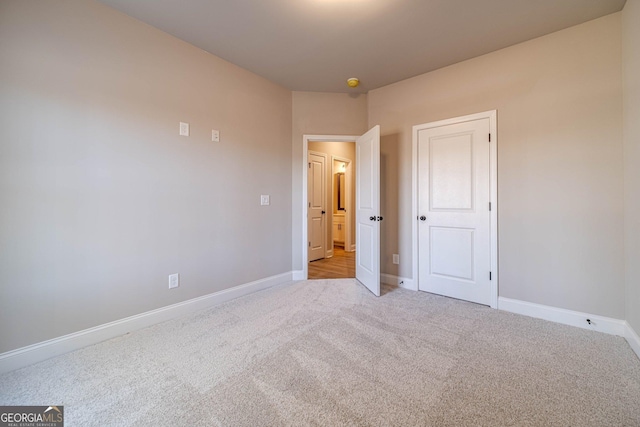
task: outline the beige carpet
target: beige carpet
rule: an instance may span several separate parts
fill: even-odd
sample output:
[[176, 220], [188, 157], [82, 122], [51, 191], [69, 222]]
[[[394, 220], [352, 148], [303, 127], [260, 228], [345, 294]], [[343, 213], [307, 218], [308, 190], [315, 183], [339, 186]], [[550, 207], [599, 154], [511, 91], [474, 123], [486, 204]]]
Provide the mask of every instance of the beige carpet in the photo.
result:
[[0, 376], [0, 405], [65, 405], [66, 426], [208, 426], [564, 426], [640, 426], [640, 361], [622, 338], [515, 315], [456, 300], [389, 287], [379, 299], [351, 279], [302, 282], [272, 288], [178, 320], [171, 321]]

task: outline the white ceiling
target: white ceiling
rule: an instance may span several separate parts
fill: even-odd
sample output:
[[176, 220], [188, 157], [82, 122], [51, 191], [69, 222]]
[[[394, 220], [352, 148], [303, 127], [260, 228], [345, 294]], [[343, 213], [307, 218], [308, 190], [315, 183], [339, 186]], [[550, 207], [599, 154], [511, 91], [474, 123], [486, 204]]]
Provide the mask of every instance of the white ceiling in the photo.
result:
[[[603, 16], [621, 10], [626, 0], [134, 0], [100, 0], [101, 2], [292, 90], [334, 92], [364, 92]], [[362, 86], [354, 90], [347, 87], [345, 80], [350, 77], [359, 77]]]

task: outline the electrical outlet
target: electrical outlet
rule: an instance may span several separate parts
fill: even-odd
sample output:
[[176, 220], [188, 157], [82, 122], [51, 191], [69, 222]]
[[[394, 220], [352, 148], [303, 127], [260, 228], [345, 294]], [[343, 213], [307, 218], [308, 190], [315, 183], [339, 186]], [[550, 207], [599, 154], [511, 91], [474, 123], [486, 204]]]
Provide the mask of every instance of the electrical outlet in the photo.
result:
[[189, 136], [189, 123], [181, 122], [180, 121], [179, 134], [181, 136]]
[[393, 254], [393, 264], [399, 264], [399, 254]]
[[169, 289], [171, 289], [179, 287], [179, 274], [177, 273], [175, 274], [173, 274], [169, 275]]
[[220, 135], [219, 130], [212, 130], [212, 142], [219, 142], [220, 140]]

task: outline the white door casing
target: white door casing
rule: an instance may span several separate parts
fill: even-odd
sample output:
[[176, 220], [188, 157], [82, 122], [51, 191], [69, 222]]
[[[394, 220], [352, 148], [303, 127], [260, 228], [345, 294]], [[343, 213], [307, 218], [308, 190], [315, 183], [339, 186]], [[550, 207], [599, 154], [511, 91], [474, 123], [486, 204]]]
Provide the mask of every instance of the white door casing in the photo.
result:
[[497, 243], [495, 190], [497, 186], [495, 182], [495, 111], [422, 125], [414, 126], [415, 190], [416, 200], [417, 246], [415, 259], [419, 289], [424, 291], [497, 307]]
[[382, 218], [380, 211], [380, 126], [375, 126], [356, 140], [356, 273], [356, 278], [374, 294], [380, 297], [380, 222]]
[[301, 233], [302, 237], [299, 241], [295, 241], [294, 244], [299, 244], [298, 248], [302, 263], [302, 270], [295, 270], [293, 276], [295, 280], [308, 280], [308, 246], [309, 242], [308, 237], [308, 151], [309, 142], [355, 142], [358, 136], [352, 135], [314, 135], [304, 134], [302, 138], [302, 152], [299, 161], [302, 183], [301, 188], [302, 192], [300, 200], [301, 204], [294, 208], [293, 213], [293, 218], [299, 218], [301, 226]]
[[308, 152], [308, 236], [309, 240], [308, 249], [308, 257], [309, 261], [314, 261], [325, 257], [326, 227], [326, 155], [322, 153]]

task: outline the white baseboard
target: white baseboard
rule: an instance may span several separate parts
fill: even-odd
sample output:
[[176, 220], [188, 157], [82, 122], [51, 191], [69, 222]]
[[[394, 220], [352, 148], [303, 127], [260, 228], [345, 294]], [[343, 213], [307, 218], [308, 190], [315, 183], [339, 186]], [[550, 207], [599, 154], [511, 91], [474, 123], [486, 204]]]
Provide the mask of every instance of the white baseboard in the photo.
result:
[[304, 276], [304, 271], [302, 270], [295, 270], [293, 271], [292, 272], [292, 280], [296, 281], [305, 280], [307, 279]]
[[417, 290], [414, 284], [414, 280], [390, 274], [382, 273], [381, 276], [381, 283], [387, 284], [411, 290]]
[[[564, 309], [517, 300], [501, 297], [498, 298], [498, 309], [514, 313], [542, 319], [558, 323], [625, 337], [626, 335], [626, 322], [622, 320], [595, 315]], [[592, 323], [587, 322], [588, 318]]]
[[628, 322], [625, 322], [625, 332], [624, 336], [630, 346], [640, 359], [640, 336], [636, 333]]
[[234, 287], [200, 297], [167, 306], [56, 338], [0, 354], [0, 373], [8, 372], [91, 345], [137, 330], [220, 304], [245, 295], [277, 285], [292, 281], [296, 272], [288, 272]]

